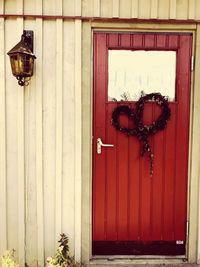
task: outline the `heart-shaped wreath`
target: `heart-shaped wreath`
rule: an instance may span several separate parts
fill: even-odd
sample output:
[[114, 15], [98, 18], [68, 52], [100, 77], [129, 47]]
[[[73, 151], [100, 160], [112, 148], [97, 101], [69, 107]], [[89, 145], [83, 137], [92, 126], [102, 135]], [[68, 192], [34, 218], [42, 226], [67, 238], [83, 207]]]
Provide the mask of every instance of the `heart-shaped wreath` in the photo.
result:
[[[112, 124], [117, 130], [122, 132], [128, 135], [136, 136], [143, 144], [141, 150], [141, 156], [144, 156], [145, 153], [148, 153], [149, 158], [150, 162], [150, 175], [153, 176], [153, 154], [149, 142], [148, 137], [155, 134], [159, 131], [165, 129], [167, 122], [170, 118], [171, 112], [169, 106], [167, 97], [163, 96], [159, 93], [150, 93], [152, 94], [141, 95], [140, 99], [136, 102], [136, 106], [135, 111], [126, 105], [122, 105], [117, 107], [113, 110], [112, 117]], [[162, 111], [157, 120], [153, 121], [151, 125], [144, 125], [143, 118], [144, 104], [149, 101], [153, 101], [160, 106]], [[124, 114], [134, 121], [135, 127], [133, 128], [129, 128], [121, 126], [119, 119], [121, 114]]]

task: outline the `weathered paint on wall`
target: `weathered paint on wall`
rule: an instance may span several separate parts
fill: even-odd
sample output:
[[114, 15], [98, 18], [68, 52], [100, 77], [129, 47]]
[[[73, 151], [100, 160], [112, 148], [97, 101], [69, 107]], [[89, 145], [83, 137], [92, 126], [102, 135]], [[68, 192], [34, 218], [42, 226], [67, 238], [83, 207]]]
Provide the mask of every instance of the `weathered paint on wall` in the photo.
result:
[[[91, 144], [89, 139], [82, 143], [82, 123], [87, 124], [86, 115], [82, 113], [82, 107], [87, 111], [87, 115], [91, 114], [90, 98], [90, 91], [87, 96], [81, 90], [91, 83], [91, 70], [88, 66], [91, 59], [91, 25], [78, 20], [33, 18], [25, 19], [21, 18], [1, 17], [0, 24], [0, 164], [0, 255], [7, 248], [15, 248], [22, 267], [25, 262], [30, 266], [43, 266], [45, 257], [55, 254], [59, 233], [64, 232], [69, 236], [71, 253], [79, 260], [81, 256], [81, 229], [85, 228], [85, 221], [81, 223], [81, 203], [85, 203], [85, 194], [82, 199], [81, 166], [82, 151]], [[0, 0], [0, 14], [56, 15], [119, 18], [164, 19], [200, 19], [200, 0], [64, 0], [38, 0], [34, 1], [26, 0]], [[24, 89], [18, 86], [16, 79], [12, 76], [7, 53], [19, 40], [23, 29], [34, 30], [34, 51], [37, 57], [34, 75], [31, 80], [30, 85]], [[84, 130], [90, 135], [90, 125], [85, 125]], [[88, 243], [83, 243], [87, 254], [89, 250]], [[88, 215], [87, 224], [91, 223]], [[87, 60], [82, 63], [82, 57]], [[82, 80], [81, 73], [85, 73]], [[84, 47], [90, 47], [89, 51]]]

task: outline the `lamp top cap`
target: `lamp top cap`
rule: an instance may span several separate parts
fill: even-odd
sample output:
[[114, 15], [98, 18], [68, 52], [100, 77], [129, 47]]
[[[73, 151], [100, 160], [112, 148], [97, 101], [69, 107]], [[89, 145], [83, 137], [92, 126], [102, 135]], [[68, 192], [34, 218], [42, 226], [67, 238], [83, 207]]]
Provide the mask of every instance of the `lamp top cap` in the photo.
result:
[[9, 56], [15, 54], [26, 54], [34, 58], [36, 58], [36, 57], [31, 50], [25, 40], [25, 38], [23, 34], [20, 41], [17, 45], [16, 45], [7, 53]]

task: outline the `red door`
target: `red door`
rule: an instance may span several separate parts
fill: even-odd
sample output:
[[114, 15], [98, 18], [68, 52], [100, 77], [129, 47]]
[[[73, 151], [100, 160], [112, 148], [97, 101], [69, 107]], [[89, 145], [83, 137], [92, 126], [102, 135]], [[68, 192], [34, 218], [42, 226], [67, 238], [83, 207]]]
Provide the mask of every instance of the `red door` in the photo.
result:
[[[110, 33], [94, 32], [94, 95], [93, 118], [93, 224], [92, 251], [93, 255], [185, 255], [187, 225], [187, 200], [188, 166], [189, 115], [190, 107], [190, 77], [192, 42], [192, 35], [188, 33]], [[128, 136], [116, 130], [111, 123], [112, 111], [118, 106], [126, 104], [134, 109], [135, 101], [110, 101], [108, 94], [108, 58], [110, 50], [141, 51], [170, 51], [175, 52], [176, 61], [175, 72], [175, 99], [168, 103], [171, 110], [171, 116], [166, 129], [149, 138], [154, 155], [154, 164], [153, 177], [149, 173], [149, 160], [147, 156], [140, 157], [141, 143], [133, 136]], [[155, 103], [151, 102], [145, 105], [144, 114], [144, 123], [151, 124], [159, 115], [160, 109]], [[102, 147], [99, 154], [97, 150], [97, 141], [99, 137], [103, 143], [115, 145], [111, 147]], [[125, 116], [120, 116], [121, 123], [127, 126], [131, 124], [130, 119]], [[145, 68], [146, 62], [143, 62]]]

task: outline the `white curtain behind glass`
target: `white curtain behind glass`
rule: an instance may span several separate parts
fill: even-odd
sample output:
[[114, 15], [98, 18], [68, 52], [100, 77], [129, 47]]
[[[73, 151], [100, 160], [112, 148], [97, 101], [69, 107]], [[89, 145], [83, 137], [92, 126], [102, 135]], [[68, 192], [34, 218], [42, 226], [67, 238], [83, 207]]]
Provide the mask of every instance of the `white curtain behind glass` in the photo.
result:
[[170, 101], [173, 101], [175, 98], [175, 88], [176, 66], [176, 51], [141, 51], [119, 50], [109, 50], [109, 59], [108, 82], [108, 101], [121, 101], [125, 100], [130, 101], [134, 101], [138, 100], [141, 95], [142, 90], [146, 94], [156, 92], [160, 92], [163, 96], [168, 96]]

